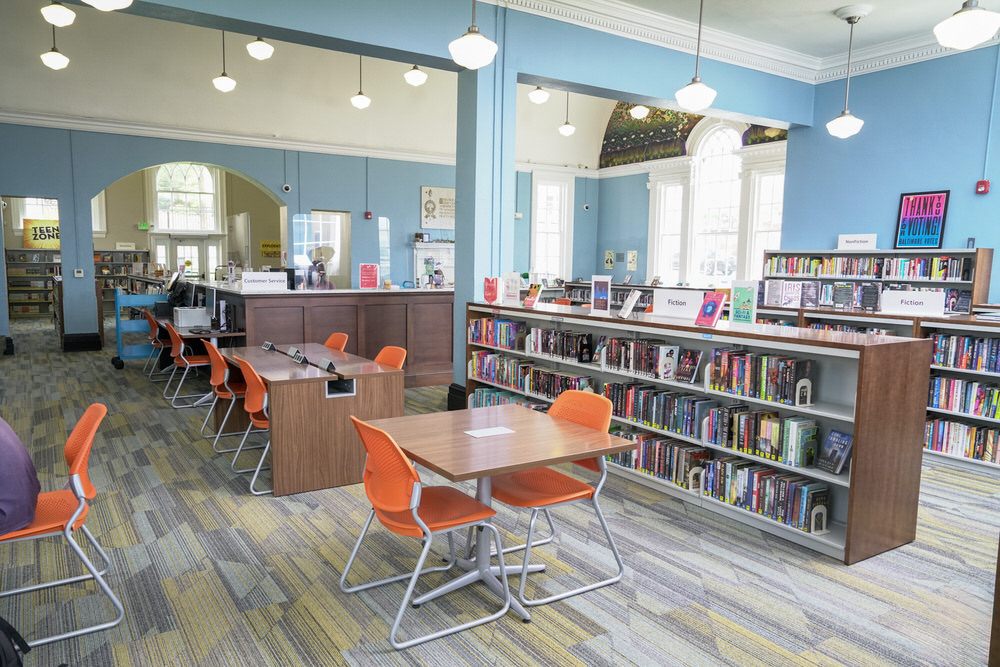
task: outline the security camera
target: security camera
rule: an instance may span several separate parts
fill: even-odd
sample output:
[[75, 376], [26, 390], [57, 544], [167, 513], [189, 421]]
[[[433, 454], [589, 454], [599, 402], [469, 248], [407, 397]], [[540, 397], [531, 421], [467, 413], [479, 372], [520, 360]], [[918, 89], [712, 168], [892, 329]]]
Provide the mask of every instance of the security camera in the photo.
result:
[[583, 208], [585, 211], [589, 211], [590, 210], [590, 206], [589, 204], [585, 204], [584, 203]]
[[282, 191], [286, 193], [291, 192], [292, 188], [291, 185], [287, 184], [283, 184], [282, 187]]

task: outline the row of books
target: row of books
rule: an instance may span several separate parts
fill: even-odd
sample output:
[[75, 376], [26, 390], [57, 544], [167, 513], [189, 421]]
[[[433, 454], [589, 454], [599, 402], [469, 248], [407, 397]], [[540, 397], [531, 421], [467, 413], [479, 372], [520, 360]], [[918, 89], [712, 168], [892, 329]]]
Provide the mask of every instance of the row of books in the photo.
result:
[[929, 384], [928, 407], [964, 413], [990, 418], [997, 419], [1000, 408], [1000, 386], [993, 384], [986, 384], [975, 381], [949, 377], [931, 376]]
[[520, 351], [524, 349], [527, 326], [526, 322], [489, 317], [478, 319], [471, 319], [468, 323], [468, 342], [489, 345], [501, 348]]
[[[566, 297], [575, 302], [591, 302], [591, 288], [575, 287], [566, 290]], [[609, 298], [612, 305], [622, 305], [627, 297], [630, 290], [626, 289], [612, 289]], [[640, 309], [652, 304], [653, 296], [652, 291], [642, 290], [635, 306]]]
[[[666, 437], [643, 432], [626, 430], [617, 433], [622, 437], [635, 441], [637, 445], [635, 451], [628, 452], [628, 467], [675, 484], [685, 489], [690, 489], [690, 474], [691, 470], [702, 465], [712, 455], [708, 449]], [[623, 465], [621, 456], [615, 463]]]
[[[789, 466], [802, 467], [816, 466], [835, 474], [840, 473], [850, 456], [850, 443], [839, 443], [834, 439], [827, 438], [827, 448], [821, 467], [817, 455], [818, 426], [815, 420], [798, 416], [782, 418], [776, 412], [767, 410], [754, 410], [745, 404], [738, 403], [709, 409], [705, 438], [708, 443], [776, 461]], [[846, 445], [847, 452], [838, 452], [837, 447]]]
[[491, 407], [501, 405], [512, 404], [521, 405], [535, 409], [540, 409], [544, 405], [537, 402], [532, 401], [524, 396], [500, 389], [491, 387], [477, 387], [469, 397], [469, 408], [482, 407]]
[[1000, 448], [997, 443], [1000, 438], [1000, 428], [974, 425], [941, 418], [943, 419], [928, 419], [925, 424], [924, 448], [929, 450], [966, 458], [1000, 464]]
[[553, 399], [567, 389], [589, 390], [592, 385], [592, 378], [588, 376], [575, 375], [541, 367], [528, 360], [503, 355], [485, 350], [481, 350], [473, 353], [469, 362], [469, 376], [509, 387], [519, 391], [531, 393]]
[[[814, 382], [815, 365], [811, 359], [798, 359], [784, 355], [755, 353], [736, 348], [713, 348], [710, 353], [710, 368], [709, 387], [713, 390], [792, 405], [804, 405], [812, 402], [811, 388]], [[804, 383], [808, 383], [807, 396], [803, 396]]]
[[826, 530], [827, 526], [818, 517], [814, 526], [812, 519], [812, 510], [824, 506], [830, 516], [832, 499], [828, 485], [793, 472], [774, 469], [758, 463], [733, 457], [723, 457], [705, 461], [703, 494], [722, 502], [742, 508], [806, 532], [818, 532]]
[[694, 382], [702, 352], [696, 349], [684, 349], [661, 340], [622, 338], [608, 338], [603, 345], [605, 366], [610, 369], [642, 375], [661, 380], [675, 380], [679, 382]]
[[32, 276], [55, 275], [61, 275], [61, 267], [57, 266], [22, 267], [7, 266], [7, 274], [10, 276]]
[[702, 396], [636, 383], [609, 382], [603, 385], [602, 392], [612, 403], [612, 409], [615, 416], [658, 429], [700, 439], [700, 426], [709, 409], [718, 405], [717, 401]]
[[940, 333], [936, 333], [932, 336], [933, 344], [932, 364], [959, 369], [1000, 373], [1000, 339], [968, 336]]
[[808, 328], [816, 330], [835, 331], [880, 335], [892, 335], [895, 333], [888, 329], [880, 327], [869, 327], [852, 325], [821, 322], [813, 322], [808, 325]]
[[94, 262], [121, 263], [146, 262], [146, 258], [144, 257], [145, 253], [121, 252], [108, 252], [94, 251]]
[[899, 257], [865, 256], [795, 256], [773, 255], [764, 262], [764, 276], [810, 276], [831, 279], [841, 278], [860, 279], [918, 279], [941, 280], [971, 280], [972, 256], [962, 257], [943, 256]]
[[588, 332], [577, 332], [565, 330], [547, 329], [535, 327], [529, 330], [525, 342], [525, 350], [529, 353], [549, 355], [553, 357], [586, 363], [593, 361], [593, 335]]
[[9, 252], [6, 254], [7, 262], [22, 263], [46, 263], [50, 262], [57, 263], [61, 263], [61, 254], [55, 254], [51, 256], [40, 252], [26, 253], [17, 253]]

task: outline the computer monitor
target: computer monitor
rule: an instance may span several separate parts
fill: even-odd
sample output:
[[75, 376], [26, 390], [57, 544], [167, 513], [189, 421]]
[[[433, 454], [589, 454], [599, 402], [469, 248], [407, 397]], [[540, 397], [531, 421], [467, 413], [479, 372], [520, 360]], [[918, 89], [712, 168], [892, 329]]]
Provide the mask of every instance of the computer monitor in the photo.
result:
[[205, 308], [210, 318], [215, 317], [216, 288], [206, 287]]

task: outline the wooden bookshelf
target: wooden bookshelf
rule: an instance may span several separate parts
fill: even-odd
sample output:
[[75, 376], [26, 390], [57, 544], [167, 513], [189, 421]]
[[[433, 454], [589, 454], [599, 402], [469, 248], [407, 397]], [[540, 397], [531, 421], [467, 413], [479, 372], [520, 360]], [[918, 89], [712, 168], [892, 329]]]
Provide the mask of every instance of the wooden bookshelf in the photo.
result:
[[[56, 331], [59, 337], [59, 343], [60, 349], [66, 349], [65, 344], [63, 281], [61, 276], [54, 276], [52, 280], [52, 312]], [[101, 349], [105, 343], [103, 318], [104, 312], [103, 303], [101, 298], [102, 290], [100, 279], [95, 279], [95, 294], [97, 301], [97, 323]]]
[[[832, 428], [853, 433], [854, 445], [850, 469], [836, 477], [812, 468], [789, 468], [797, 474], [829, 483], [831, 502], [828, 534], [805, 532], [636, 470], [610, 464], [608, 469], [683, 500], [852, 564], [914, 540], [921, 464], [920, 439], [924, 429], [925, 393], [912, 388], [927, 386], [932, 345], [930, 340], [821, 331], [769, 325], [737, 325], [724, 322], [714, 329], [670, 322], [650, 315], [637, 314], [626, 320], [591, 316], [586, 308], [541, 304], [532, 309], [469, 303], [466, 309], [466, 322], [491, 317], [521, 321], [532, 327], [588, 332], [596, 336], [654, 339], [685, 349], [699, 349], [705, 358], [713, 347], [732, 347], [753, 352], [792, 355], [813, 360], [816, 367], [813, 405], [800, 407], [756, 400], [784, 417], [800, 415], [814, 418], [824, 432]], [[710, 389], [700, 369], [694, 384], [634, 375], [610, 368], [599, 359], [594, 363], [528, 353], [526, 348], [498, 352], [568, 373], [588, 375], [598, 389], [604, 383], [634, 380], [711, 397], [722, 402], [746, 401], [746, 397], [734, 396]], [[494, 382], [469, 375], [474, 352], [492, 347], [467, 341], [467, 397], [479, 387], [495, 386], [542, 403], [553, 398], [534, 394], [515, 382]], [[717, 455], [756, 459], [728, 448], [710, 447], [704, 438], [685, 438], [662, 432], [668, 436], [713, 449]], [[657, 433], [646, 425], [625, 420], [632, 428]]]
[[9, 317], [14, 318], [52, 317], [52, 277], [61, 275], [61, 252], [57, 250], [8, 248], [5, 253]]
[[95, 249], [93, 253], [95, 268], [94, 274], [100, 285], [99, 300], [103, 300], [106, 309], [110, 311], [114, 308], [114, 288], [128, 290], [130, 274], [144, 275], [150, 270], [149, 250], [101, 250]]

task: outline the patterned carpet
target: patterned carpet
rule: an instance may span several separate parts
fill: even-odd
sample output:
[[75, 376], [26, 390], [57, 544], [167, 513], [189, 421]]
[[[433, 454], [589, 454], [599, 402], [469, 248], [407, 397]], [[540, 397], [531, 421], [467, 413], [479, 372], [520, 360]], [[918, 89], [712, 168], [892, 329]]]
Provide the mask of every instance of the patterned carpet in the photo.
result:
[[[601, 502], [627, 566], [622, 583], [535, 609], [529, 625], [510, 614], [496, 622], [399, 653], [388, 646], [387, 633], [404, 587], [396, 585], [354, 596], [339, 592], [339, 575], [368, 511], [361, 486], [276, 498], [250, 496], [246, 477], [230, 472], [228, 456], [212, 455], [209, 441], [197, 437], [203, 410], [172, 410], [140, 372], [142, 361], [127, 361], [123, 371], [111, 367], [112, 350], [62, 354], [47, 323], [14, 322], [15, 356], [0, 357], [0, 412], [32, 451], [44, 489], [61, 488], [67, 475], [61, 452], [66, 434], [89, 403], [100, 400], [111, 409], [95, 441], [90, 470], [99, 491], [87, 524], [114, 560], [108, 582], [124, 602], [127, 618], [115, 629], [37, 648], [28, 656], [27, 665], [391, 665], [395, 664], [584, 665], [980, 665], [986, 663], [1000, 516], [1000, 486], [995, 476], [925, 462], [916, 542], [851, 567], [612, 475]], [[595, 517], [580, 506], [559, 510], [557, 542], [534, 551], [549, 569], [532, 583], [551, 591], [610, 569]], [[90, 583], [0, 599], [0, 613], [31, 637], [74, 626], [75, 621], [105, 617], [111, 610]], [[56, 540], [35, 545], [0, 545], [0, 588], [77, 568]], [[404, 621], [404, 632], [424, 632], [455, 618], [467, 620], [495, 601], [476, 586], [422, 606]], [[411, 567], [419, 544], [376, 527], [357, 568], [358, 576], [385, 575]], [[408, 412], [443, 409], [445, 388], [407, 390]], [[497, 522], [508, 545], [525, 531], [526, 515], [500, 509]], [[435, 574], [417, 586], [424, 590], [445, 577]], [[424, 482], [441, 483], [424, 470]]]

